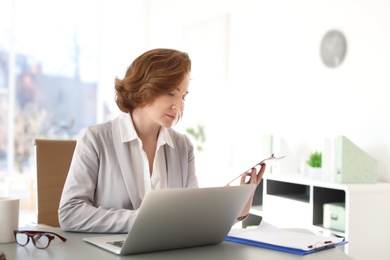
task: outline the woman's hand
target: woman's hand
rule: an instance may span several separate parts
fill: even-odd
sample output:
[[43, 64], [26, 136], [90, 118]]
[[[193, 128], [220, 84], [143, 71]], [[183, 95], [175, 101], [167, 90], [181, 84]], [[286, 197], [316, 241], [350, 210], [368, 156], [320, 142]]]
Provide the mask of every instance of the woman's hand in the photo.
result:
[[[256, 186], [259, 185], [262, 180], [266, 168], [266, 164], [261, 164], [261, 167], [258, 172], [257, 172], [256, 168], [252, 168], [251, 175], [249, 181], [246, 182], [247, 174], [245, 173], [241, 175], [241, 178], [240, 185], [249, 184], [255, 184]], [[251, 208], [255, 192], [253, 192], [253, 193], [243, 209], [240, 215], [240, 217], [246, 217], [249, 213], [250, 208]], [[243, 219], [238, 218], [241, 220]]]

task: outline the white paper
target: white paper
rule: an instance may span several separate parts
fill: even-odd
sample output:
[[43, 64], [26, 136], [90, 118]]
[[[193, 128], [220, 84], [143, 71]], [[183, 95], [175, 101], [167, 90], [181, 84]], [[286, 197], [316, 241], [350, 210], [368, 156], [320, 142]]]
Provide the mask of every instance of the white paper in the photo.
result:
[[260, 225], [255, 229], [249, 231], [241, 232], [230, 232], [228, 236], [244, 239], [265, 243], [273, 245], [302, 250], [309, 251], [320, 247], [324, 245], [336, 244], [341, 242], [345, 239], [336, 237], [327, 237], [295, 231], [290, 231], [285, 229], [281, 229], [270, 224], [266, 222], [262, 221]]

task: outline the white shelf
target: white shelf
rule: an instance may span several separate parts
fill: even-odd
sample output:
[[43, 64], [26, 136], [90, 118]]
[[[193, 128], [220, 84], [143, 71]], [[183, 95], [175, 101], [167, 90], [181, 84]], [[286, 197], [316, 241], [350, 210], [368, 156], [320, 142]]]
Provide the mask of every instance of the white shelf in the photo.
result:
[[[266, 221], [282, 228], [304, 228], [320, 235], [345, 237], [348, 242], [344, 250], [355, 260], [366, 259], [390, 259], [390, 251], [386, 242], [390, 228], [390, 208], [387, 203], [390, 198], [390, 183], [362, 184], [344, 184], [318, 181], [305, 178], [301, 175], [277, 174], [269, 174], [263, 179], [261, 189], [257, 190], [255, 197], [256, 202], [249, 213], [254, 215], [260, 216]], [[345, 212], [346, 216], [344, 232], [323, 228], [323, 204], [338, 202], [345, 203]]]
[[249, 213], [257, 216], [262, 216], [263, 212], [263, 207], [260, 205], [256, 205], [258, 206], [252, 206]]

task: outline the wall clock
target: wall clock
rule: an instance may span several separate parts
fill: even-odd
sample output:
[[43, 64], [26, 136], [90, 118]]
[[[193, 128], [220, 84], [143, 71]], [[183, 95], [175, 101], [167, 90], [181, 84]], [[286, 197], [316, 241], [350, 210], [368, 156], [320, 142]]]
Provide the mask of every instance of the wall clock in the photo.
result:
[[324, 64], [328, 67], [333, 68], [338, 67], [342, 63], [345, 58], [347, 50], [347, 42], [346, 38], [342, 32], [337, 30], [332, 30], [327, 32], [322, 39], [320, 48], [320, 52], [321, 58]]

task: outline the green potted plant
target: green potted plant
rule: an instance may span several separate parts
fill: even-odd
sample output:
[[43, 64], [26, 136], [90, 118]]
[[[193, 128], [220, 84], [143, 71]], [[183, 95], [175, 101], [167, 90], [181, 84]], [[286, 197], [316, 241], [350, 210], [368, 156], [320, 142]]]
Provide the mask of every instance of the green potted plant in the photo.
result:
[[317, 151], [313, 151], [315, 152], [310, 153], [309, 158], [307, 161], [307, 163], [310, 167], [317, 168], [321, 168], [322, 166], [322, 153]]
[[313, 179], [322, 179], [322, 152], [316, 151], [315, 151], [311, 153], [310, 152], [308, 160], [306, 162], [309, 167], [309, 177]]

